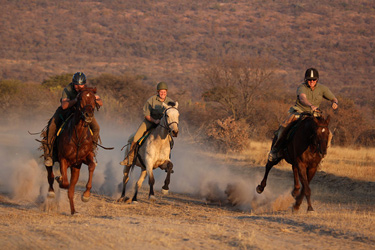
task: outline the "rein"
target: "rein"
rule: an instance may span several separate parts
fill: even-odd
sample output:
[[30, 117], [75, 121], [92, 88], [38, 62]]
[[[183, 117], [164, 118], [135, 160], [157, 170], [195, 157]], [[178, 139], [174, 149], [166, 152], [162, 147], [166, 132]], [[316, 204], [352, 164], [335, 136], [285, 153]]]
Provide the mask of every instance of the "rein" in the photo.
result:
[[165, 123], [168, 126], [162, 125], [160, 122], [158, 126], [160, 126], [168, 131], [168, 133], [171, 139], [170, 145], [171, 149], [173, 148], [174, 144], [174, 140], [172, 135], [171, 134], [171, 130], [170, 125], [175, 124], [179, 125], [179, 123], [175, 121], [173, 121], [170, 123], [169, 124], [167, 120], [167, 116], [166, 112], [170, 109], [174, 109], [178, 110], [174, 107], [171, 107], [167, 108], [164, 112], [163, 119], [164, 117]]
[[[84, 110], [88, 107], [92, 107], [89, 105], [85, 105], [82, 109], [80, 105], [81, 103], [81, 96], [82, 92], [80, 92], [78, 96], [79, 96], [78, 101], [76, 104], [77, 108], [77, 112], [78, 110], [79, 112], [77, 116], [79, 117], [78, 122], [81, 121], [82, 119], [83, 123], [82, 126], [88, 128], [89, 123], [86, 120], [86, 118], [84, 114]], [[75, 132], [77, 141], [75, 142], [73, 141], [77, 148], [76, 157], [76, 163], [78, 163], [78, 158], [79, 150], [84, 141], [84, 139], [87, 138], [87, 133], [88, 129], [84, 130], [81, 134], [81, 138], [78, 138], [78, 134], [77, 127], [78, 123], [74, 126], [74, 128]], [[70, 120], [72, 121], [71, 124], [76, 122], [75, 119]], [[86, 133], [86, 137], [84, 138], [84, 137]], [[95, 110], [95, 107], [92, 109]]]
[[[316, 147], [315, 152], [310, 151], [313, 153], [319, 152], [319, 155], [322, 157], [324, 157], [324, 155], [322, 151], [321, 142], [326, 142], [327, 145], [328, 141], [328, 140], [319, 139], [317, 133], [317, 128], [327, 128], [329, 132], [328, 125], [325, 125], [317, 124], [314, 122], [316, 126], [316, 129], [314, 129], [314, 134], [311, 135], [311, 138], [314, 139], [314, 146]], [[316, 138], [313, 138], [314, 137]]]

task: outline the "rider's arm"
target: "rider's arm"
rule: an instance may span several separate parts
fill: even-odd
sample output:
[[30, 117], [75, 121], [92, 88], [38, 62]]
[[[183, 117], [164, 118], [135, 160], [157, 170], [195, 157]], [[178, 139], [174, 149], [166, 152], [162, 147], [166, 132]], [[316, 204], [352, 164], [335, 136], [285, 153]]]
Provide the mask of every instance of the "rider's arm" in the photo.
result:
[[77, 100], [78, 99], [69, 100], [68, 98], [64, 98], [63, 100], [62, 98], [61, 105], [62, 109], [64, 110], [71, 107], [76, 104]]
[[145, 116], [145, 119], [151, 122], [152, 123], [159, 124], [160, 122], [160, 120], [158, 119], [154, 119], [150, 116]]
[[338, 108], [338, 102], [337, 98], [334, 98], [332, 101], [332, 107], [334, 110]]
[[302, 93], [299, 95], [299, 99], [300, 101], [303, 105], [308, 106], [310, 107], [312, 111], [314, 111], [319, 108], [317, 107], [312, 105], [308, 100], [306, 94]]
[[95, 95], [96, 99], [96, 103], [100, 106], [104, 105], [103, 104], [103, 102], [101, 98], [97, 95]]

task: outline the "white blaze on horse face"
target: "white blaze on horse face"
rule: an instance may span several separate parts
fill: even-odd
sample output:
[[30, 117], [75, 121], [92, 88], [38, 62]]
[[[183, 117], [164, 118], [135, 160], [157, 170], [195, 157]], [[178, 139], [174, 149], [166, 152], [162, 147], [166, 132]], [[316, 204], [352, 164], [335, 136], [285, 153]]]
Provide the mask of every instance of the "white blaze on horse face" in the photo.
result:
[[170, 108], [166, 110], [167, 120], [167, 124], [172, 132], [172, 136], [175, 137], [177, 137], [178, 132], [179, 128], [178, 130], [179, 117], [179, 113], [177, 109], [173, 107], [168, 107]]
[[323, 128], [322, 131], [323, 134], [325, 132], [325, 128]]

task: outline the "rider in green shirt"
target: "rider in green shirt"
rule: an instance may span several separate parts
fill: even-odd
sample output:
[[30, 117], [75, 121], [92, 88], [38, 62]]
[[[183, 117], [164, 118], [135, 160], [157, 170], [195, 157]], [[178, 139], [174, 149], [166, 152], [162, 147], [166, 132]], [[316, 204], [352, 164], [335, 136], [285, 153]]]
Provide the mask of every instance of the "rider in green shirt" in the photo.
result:
[[312, 113], [318, 109], [323, 99], [328, 100], [332, 102], [332, 108], [337, 110], [338, 106], [338, 100], [327, 87], [319, 83], [318, 84], [319, 76], [318, 71], [314, 68], [308, 68], [305, 73], [305, 81], [297, 89], [297, 97], [295, 105], [289, 109], [287, 118], [280, 126], [277, 132], [277, 139], [270, 151], [268, 159], [270, 161], [275, 161], [280, 158], [279, 152], [287, 134], [284, 132], [290, 123], [298, 119], [301, 113], [306, 112], [310, 112]]
[[157, 94], [149, 98], [146, 102], [143, 108], [144, 119], [134, 136], [129, 138], [129, 143], [131, 143], [130, 149], [128, 154], [125, 158], [120, 164], [127, 166], [131, 166], [133, 162], [136, 144], [139, 139], [149, 130], [157, 126], [160, 122], [160, 120], [163, 116], [165, 109], [163, 103], [167, 104], [174, 101], [171, 98], [167, 97], [168, 85], [164, 82], [159, 82], [157, 85]]

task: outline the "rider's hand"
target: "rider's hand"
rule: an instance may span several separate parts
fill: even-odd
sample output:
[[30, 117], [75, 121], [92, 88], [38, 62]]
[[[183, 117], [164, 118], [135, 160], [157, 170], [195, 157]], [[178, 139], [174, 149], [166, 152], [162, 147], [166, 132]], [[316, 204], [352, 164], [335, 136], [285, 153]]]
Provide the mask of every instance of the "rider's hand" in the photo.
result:
[[310, 106], [310, 107], [312, 111], [315, 111], [319, 108], [313, 105]]
[[335, 111], [338, 107], [338, 103], [337, 102], [334, 102], [332, 103], [332, 107]]

